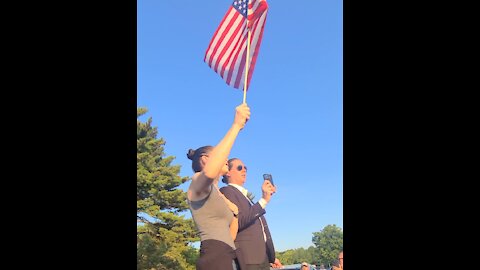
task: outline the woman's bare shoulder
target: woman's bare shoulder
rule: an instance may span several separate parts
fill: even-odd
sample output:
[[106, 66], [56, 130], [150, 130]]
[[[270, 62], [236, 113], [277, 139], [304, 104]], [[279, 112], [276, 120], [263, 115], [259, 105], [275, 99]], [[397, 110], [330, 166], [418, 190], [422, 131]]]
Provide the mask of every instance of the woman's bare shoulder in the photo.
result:
[[208, 178], [202, 173], [204, 172], [196, 172], [192, 177], [192, 179], [187, 192], [187, 196], [190, 201], [196, 201], [204, 199], [210, 193], [211, 189], [211, 184], [207, 184], [207, 182]]

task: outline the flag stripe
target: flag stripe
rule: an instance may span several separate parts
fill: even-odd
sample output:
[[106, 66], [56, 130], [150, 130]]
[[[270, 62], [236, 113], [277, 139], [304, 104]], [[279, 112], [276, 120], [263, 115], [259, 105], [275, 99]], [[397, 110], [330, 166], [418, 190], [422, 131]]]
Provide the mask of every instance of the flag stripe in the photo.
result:
[[[220, 36], [217, 43], [216, 43], [214, 48], [212, 52], [212, 56], [211, 60], [221, 57], [222, 56], [218, 53], [217, 55], [217, 52], [222, 45], [224, 45], [226, 41], [225, 42], [226, 38], [230, 35], [227, 34], [232, 30], [232, 28], [236, 22], [238, 17], [244, 18], [242, 17], [244, 16], [239, 16], [239, 12], [235, 12], [232, 17], [228, 22], [226, 25], [225, 29], [220, 34]], [[209, 65], [212, 67], [212, 63], [210, 61]], [[243, 21], [241, 18], [239, 21]]]
[[[256, 61], [254, 61], [253, 56], [257, 56], [254, 49], [256, 46], [258, 39], [258, 37], [259, 31], [256, 31], [258, 26], [261, 21], [262, 20], [257, 20], [259, 21], [256, 21], [251, 32], [250, 46], [249, 61], [249, 69], [248, 71], [250, 79], [253, 71], [254, 67]], [[233, 87], [240, 88], [238, 89], [243, 88], [245, 75], [245, 66], [246, 50], [245, 50], [242, 56], [242, 58], [240, 64], [240, 71], [241, 76], [237, 76], [237, 79]], [[249, 85], [247, 81], [247, 89]]]
[[230, 65], [232, 61], [233, 60], [232, 55], [236, 55], [241, 44], [242, 40], [242, 36], [246, 33], [247, 29], [242, 27], [240, 27], [241, 31], [239, 31], [237, 36], [235, 37], [234, 42], [235, 40], [235, 45], [230, 44], [230, 47], [231, 51], [227, 52], [229, 57], [225, 57], [221, 60], [223, 61], [222, 69], [221, 69], [219, 74], [226, 80], [226, 77], [225, 70], [229, 71], [228, 70], [230, 69], [227, 69]]
[[243, 76], [245, 71], [244, 69], [245, 65], [246, 57], [247, 52], [246, 45], [247, 42], [245, 40], [245, 49], [243, 50], [241, 55], [242, 55], [240, 59], [237, 59], [237, 64], [235, 65], [236, 69], [238, 66], [238, 68], [237, 72], [233, 73], [235, 74], [235, 79], [232, 79], [234, 89], [235, 88], [236, 88], [240, 89], [241, 85], [240, 87], [241, 80]]
[[243, 16], [238, 16], [233, 26], [235, 26], [230, 29], [228, 36], [230, 38], [224, 38], [224, 41], [221, 46], [222, 50], [218, 55], [217, 60], [215, 64], [214, 69], [217, 73], [219, 72], [218, 68], [218, 64], [221, 62], [223, 63], [226, 59], [225, 60], [225, 55], [229, 53], [233, 48], [231, 44], [234, 40], [239, 38], [238, 34], [242, 29], [242, 25], [244, 21]]
[[263, 23], [267, 20], [266, 19], [267, 14], [265, 12], [260, 19], [260, 21], [263, 20], [260, 27], [263, 28], [258, 32], [258, 38], [255, 38], [255, 42], [257, 43], [252, 46], [256, 48], [253, 51], [251, 59], [251, 67], [250, 67], [248, 72], [247, 87], [250, 85], [250, 81], [253, 73], [260, 48], [261, 43], [263, 36], [263, 29], [265, 24]]
[[243, 71], [243, 69], [241, 69], [240, 64], [245, 61], [245, 59], [244, 54], [246, 50], [246, 46], [247, 38], [244, 37], [248, 35], [247, 29], [245, 27], [245, 32], [243, 37], [242, 38], [239, 49], [236, 53], [234, 58], [232, 62], [231, 69], [229, 73], [229, 78], [226, 83], [235, 88], [238, 88], [239, 86], [235, 84], [237, 78]]
[[249, 87], [251, 78], [254, 70], [260, 46], [267, 14], [268, 5], [266, 0], [254, 0], [246, 6], [247, 0], [235, 0], [227, 11], [212, 38], [205, 54], [204, 61], [232, 87], [240, 89], [245, 84], [245, 74], [246, 44], [248, 37], [248, 28], [250, 28], [251, 33], [248, 69], [247, 87]]
[[[206, 59], [208, 54], [209, 54], [211, 46], [214, 41], [215, 37], [216, 37], [218, 32], [220, 29], [220, 27], [218, 27], [215, 32], [212, 39], [211, 40], [208, 47], [206, 53], [205, 52], [204, 62]], [[233, 8], [231, 6], [227, 11], [227, 12], [223, 18], [220, 24], [220, 26], [222, 25], [227, 18], [229, 13], [230, 13]]]
[[[229, 21], [234, 14], [235, 16], [236, 11], [234, 8], [230, 7], [229, 9], [222, 20], [221, 24], [219, 26], [215, 32], [213, 37], [210, 43], [206, 53], [205, 58], [207, 58], [207, 55], [210, 55], [210, 57], [213, 57], [212, 53], [213, 49], [213, 48], [217, 42], [220, 36], [220, 35], [217, 34], [223, 32], [226, 26], [225, 22], [226, 20], [228, 24], [228, 19]], [[208, 63], [210, 66], [211, 59], [207, 60], [209, 61]]]

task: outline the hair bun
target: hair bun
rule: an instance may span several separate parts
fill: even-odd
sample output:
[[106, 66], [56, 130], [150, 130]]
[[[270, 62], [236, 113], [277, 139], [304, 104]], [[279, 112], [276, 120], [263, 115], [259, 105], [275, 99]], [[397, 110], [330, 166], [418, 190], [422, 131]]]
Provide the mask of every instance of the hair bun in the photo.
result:
[[191, 149], [190, 148], [187, 154], [187, 157], [191, 160], [192, 160], [194, 155], [195, 155], [195, 150]]

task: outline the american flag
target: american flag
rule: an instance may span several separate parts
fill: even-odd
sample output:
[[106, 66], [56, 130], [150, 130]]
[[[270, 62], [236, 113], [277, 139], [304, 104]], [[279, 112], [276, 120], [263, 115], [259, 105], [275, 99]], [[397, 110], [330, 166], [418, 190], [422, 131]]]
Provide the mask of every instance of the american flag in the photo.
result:
[[250, 0], [250, 4], [247, 0], [234, 0], [213, 36], [207, 49], [204, 60], [211, 68], [223, 78], [228, 85], [238, 89], [242, 89], [245, 81], [245, 62], [247, 51], [248, 28], [251, 32], [247, 85], [247, 90], [250, 85], [250, 81], [253, 73], [261, 42], [266, 19], [268, 6], [266, 0]]

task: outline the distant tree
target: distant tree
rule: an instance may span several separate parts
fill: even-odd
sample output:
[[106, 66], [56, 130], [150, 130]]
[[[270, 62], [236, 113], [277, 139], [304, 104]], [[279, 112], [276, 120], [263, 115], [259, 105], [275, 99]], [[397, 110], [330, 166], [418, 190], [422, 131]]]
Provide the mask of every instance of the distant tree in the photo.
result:
[[336, 259], [337, 259], [339, 251], [343, 250], [343, 230], [335, 225], [326, 225], [324, 229], [319, 232], [314, 232], [313, 234], [312, 241], [315, 246], [317, 250], [318, 257], [313, 260], [317, 261], [320, 264], [329, 265]]
[[138, 118], [148, 111], [144, 108], [137, 108], [137, 113], [137, 237], [137, 270], [195, 270], [195, 262], [198, 257], [198, 250], [191, 246], [191, 243], [199, 240], [192, 219], [187, 219], [179, 214], [187, 209], [186, 194], [178, 186], [186, 182], [189, 178], [179, 176], [180, 166], [170, 165], [175, 157], [171, 156], [166, 157], [164, 151], [165, 141], [161, 138], [157, 139], [157, 128], [151, 126], [152, 119], [150, 118], [145, 122], [140, 122]]
[[294, 249], [290, 249], [282, 252], [276, 252], [276, 258], [278, 258], [284, 266], [285, 265], [294, 264], [295, 260], [295, 251]]
[[282, 252], [276, 252], [276, 257], [285, 265], [302, 263], [303, 262], [312, 263], [316, 262], [315, 258], [317, 258], [316, 252], [317, 252], [316, 248], [312, 246], [311, 245], [308, 249], [300, 248], [287, 250]]
[[318, 264], [318, 260], [317, 251], [315, 247], [314, 246], [310, 246], [306, 251], [307, 256], [305, 261], [311, 264]]

